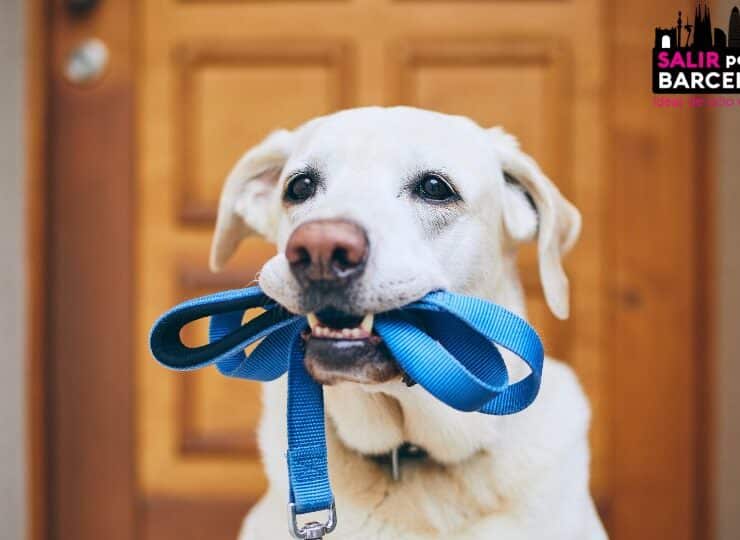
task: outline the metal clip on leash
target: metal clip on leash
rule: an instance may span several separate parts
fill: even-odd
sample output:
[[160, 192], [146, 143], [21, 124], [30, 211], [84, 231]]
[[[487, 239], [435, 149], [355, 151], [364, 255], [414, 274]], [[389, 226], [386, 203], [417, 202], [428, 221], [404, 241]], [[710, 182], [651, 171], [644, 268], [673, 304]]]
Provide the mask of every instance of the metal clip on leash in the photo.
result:
[[326, 535], [330, 533], [336, 528], [337, 522], [337, 517], [335, 505], [333, 501], [331, 506], [328, 510], [329, 514], [326, 522], [322, 523], [311, 521], [300, 527], [297, 522], [297, 516], [295, 504], [291, 503], [288, 505], [289, 515], [289, 526], [291, 535], [298, 540], [321, 540]]

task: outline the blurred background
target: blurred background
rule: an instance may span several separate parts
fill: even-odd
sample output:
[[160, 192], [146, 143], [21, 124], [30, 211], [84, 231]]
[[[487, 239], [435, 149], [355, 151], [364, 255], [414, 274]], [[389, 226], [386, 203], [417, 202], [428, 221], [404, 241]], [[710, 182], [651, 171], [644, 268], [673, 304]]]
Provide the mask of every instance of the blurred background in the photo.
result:
[[[560, 323], [547, 312], [537, 278], [535, 248], [524, 249], [521, 260], [530, 318], [542, 333], [549, 353], [570, 363], [578, 373], [592, 403], [592, 492], [613, 540], [734, 540], [740, 537], [740, 424], [732, 413], [740, 406], [739, 270], [740, 180], [740, 108], [657, 108], [651, 91], [650, 62], [655, 27], [674, 26], [678, 11], [692, 15], [696, 4], [688, 0], [506, 0], [0, 0], [0, 337], [5, 356], [0, 384], [0, 539], [229, 540], [265, 487], [254, 432], [260, 411], [259, 386], [209, 373], [171, 374], [153, 363], [146, 348], [147, 330], [157, 315], [183, 298], [247, 284], [273, 249], [258, 239], [249, 239], [225, 273], [210, 274], [206, 263], [217, 198], [225, 174], [242, 153], [276, 127], [293, 127], [312, 117], [351, 106], [406, 104], [469, 116], [486, 126], [500, 124], [515, 134], [584, 215], [584, 235], [566, 262], [572, 285], [572, 318]], [[734, 2], [709, 2], [714, 25], [726, 27]], [[194, 326], [186, 339], [204, 340], [204, 326]]]

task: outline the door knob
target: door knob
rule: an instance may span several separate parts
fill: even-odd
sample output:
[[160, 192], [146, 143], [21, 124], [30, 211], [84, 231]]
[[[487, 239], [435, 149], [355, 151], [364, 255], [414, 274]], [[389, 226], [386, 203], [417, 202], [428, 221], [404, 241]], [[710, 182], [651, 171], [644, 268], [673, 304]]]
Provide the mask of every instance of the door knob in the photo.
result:
[[66, 77], [69, 81], [79, 85], [93, 82], [99, 79], [104, 73], [108, 63], [109, 57], [109, 52], [105, 43], [99, 39], [95, 38], [89, 38], [77, 44], [68, 56], [64, 72]]

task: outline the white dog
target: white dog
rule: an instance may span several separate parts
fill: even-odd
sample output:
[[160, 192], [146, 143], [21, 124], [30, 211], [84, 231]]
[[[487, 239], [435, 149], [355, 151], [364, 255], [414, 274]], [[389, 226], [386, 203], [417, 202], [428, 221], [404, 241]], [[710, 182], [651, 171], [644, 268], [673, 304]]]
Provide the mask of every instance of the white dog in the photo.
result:
[[[588, 403], [570, 367], [546, 358], [541, 393], [531, 408], [513, 416], [497, 417], [454, 411], [405, 378], [372, 329], [372, 314], [398, 308], [437, 288], [485, 298], [525, 316], [525, 304], [516, 264], [517, 245], [537, 239], [541, 280], [548, 305], [558, 318], [569, 316], [568, 282], [560, 260], [579, 235], [580, 215], [511, 136], [499, 128], [483, 129], [469, 119], [404, 107], [352, 109], [312, 120], [293, 131], [277, 131], [246, 153], [230, 173], [222, 193], [210, 264], [219, 270], [246, 235], [255, 232], [276, 243], [279, 253], [263, 266], [258, 283], [268, 295], [293, 312], [307, 315], [312, 331], [306, 338], [306, 365], [314, 379], [325, 384], [330, 473], [339, 512], [339, 526], [330, 539], [601, 540], [606, 538], [589, 492]], [[241, 540], [287, 539], [286, 384], [284, 379], [264, 386], [264, 411], [258, 435], [270, 488], [245, 521]], [[401, 460], [401, 479], [394, 480], [377, 457], [409, 443], [421, 449], [415, 459]], [[506, 356], [507, 365], [515, 381], [529, 372], [520, 360]]]

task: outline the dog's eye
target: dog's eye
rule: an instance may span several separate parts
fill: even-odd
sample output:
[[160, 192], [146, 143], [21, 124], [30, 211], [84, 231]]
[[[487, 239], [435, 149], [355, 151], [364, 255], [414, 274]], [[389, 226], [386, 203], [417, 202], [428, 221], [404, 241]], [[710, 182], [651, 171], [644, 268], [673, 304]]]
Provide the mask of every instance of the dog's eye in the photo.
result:
[[446, 180], [438, 174], [434, 173], [425, 173], [418, 181], [415, 188], [415, 193], [423, 199], [438, 202], [445, 202], [458, 200], [459, 196]]
[[310, 198], [315, 194], [317, 187], [317, 180], [308, 174], [302, 173], [291, 178], [286, 187], [284, 198], [286, 201], [296, 203], [304, 201]]

